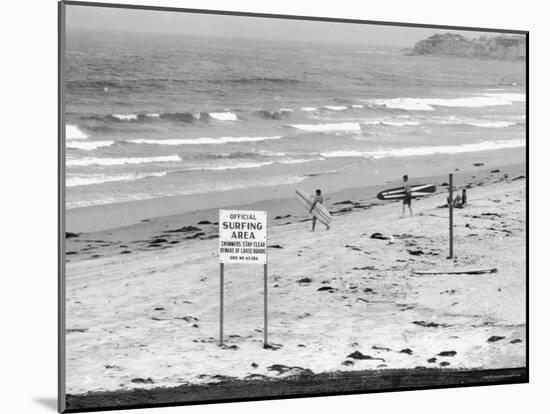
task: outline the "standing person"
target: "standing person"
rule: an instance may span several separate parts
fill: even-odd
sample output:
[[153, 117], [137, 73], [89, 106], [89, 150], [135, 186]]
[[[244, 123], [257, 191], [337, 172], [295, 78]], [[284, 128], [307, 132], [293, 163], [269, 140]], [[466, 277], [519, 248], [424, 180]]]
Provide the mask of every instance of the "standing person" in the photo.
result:
[[[317, 203], [322, 204], [324, 200], [323, 196], [321, 194], [321, 190], [317, 188], [316, 193], [316, 194], [314, 198], [313, 203], [309, 211], [310, 215], [313, 211], [313, 210], [317, 204]], [[312, 230], [310, 231], [314, 232], [315, 231], [316, 223], [317, 219], [315, 215], [313, 215], [312, 222]], [[327, 230], [329, 230], [329, 226], [325, 224], [327, 228]]]
[[412, 199], [411, 187], [409, 183], [408, 182], [408, 176], [404, 174], [403, 179], [403, 183], [405, 194], [403, 201], [402, 216], [403, 218], [405, 215], [405, 206], [408, 206], [410, 214], [411, 217], [413, 213], [411, 205]]

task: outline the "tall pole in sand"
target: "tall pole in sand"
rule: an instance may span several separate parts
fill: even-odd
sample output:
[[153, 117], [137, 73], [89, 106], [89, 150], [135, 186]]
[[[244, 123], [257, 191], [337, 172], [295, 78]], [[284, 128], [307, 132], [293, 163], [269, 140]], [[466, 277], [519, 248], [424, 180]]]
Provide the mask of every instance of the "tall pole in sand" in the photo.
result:
[[223, 322], [224, 302], [223, 304], [224, 298], [224, 263], [220, 263], [220, 333], [219, 346], [223, 346]]
[[449, 174], [449, 207], [449, 258], [452, 259], [453, 257], [453, 174], [451, 174], [453, 173]]
[[267, 263], [265, 263], [264, 266], [264, 347], [265, 349], [268, 345], [268, 339], [267, 341], [268, 333], [267, 314], [268, 310], [267, 299], [267, 288], [268, 290], [267, 281]]

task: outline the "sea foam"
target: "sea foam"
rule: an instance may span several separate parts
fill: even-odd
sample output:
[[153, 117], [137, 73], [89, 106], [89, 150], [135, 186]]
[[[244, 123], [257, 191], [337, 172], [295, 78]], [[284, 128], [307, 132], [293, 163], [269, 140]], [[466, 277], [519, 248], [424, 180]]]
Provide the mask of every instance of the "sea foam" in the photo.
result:
[[267, 161], [265, 162], [252, 162], [238, 163], [234, 163], [227, 165], [215, 165], [196, 167], [191, 167], [183, 171], [221, 171], [237, 169], [242, 169], [257, 168], [265, 166], [274, 164], [274, 161]]
[[235, 113], [231, 112], [212, 112], [208, 115], [212, 118], [221, 121], [235, 121], [237, 120], [237, 116]]
[[66, 125], [66, 131], [65, 136], [66, 134], [66, 139], [73, 139], [71, 140], [78, 139], [86, 139], [89, 137], [84, 133], [75, 125]]
[[253, 137], [244, 136], [242, 137], [221, 137], [217, 138], [207, 137], [184, 139], [165, 139], [161, 140], [151, 139], [140, 139], [128, 140], [127, 142], [138, 144], [161, 145], [168, 145], [172, 146], [187, 145], [222, 144], [227, 143], [252, 142], [280, 139], [283, 136], [273, 136], [261, 137], [263, 136]]
[[94, 150], [102, 147], [106, 147], [114, 144], [114, 141], [70, 141], [65, 144], [67, 148], [83, 150]]
[[198, 194], [243, 189], [281, 185], [295, 184], [305, 180], [308, 176], [300, 176], [286, 177], [274, 176], [272, 177], [262, 178], [261, 182], [248, 179], [244, 181], [235, 183], [225, 183], [220, 181], [209, 183], [203, 187], [197, 187], [193, 189], [188, 189], [173, 191], [161, 191], [154, 193], [131, 193], [127, 194], [121, 193], [114, 193], [112, 196], [103, 198], [96, 198], [89, 200], [83, 200], [67, 201], [66, 205], [68, 209], [97, 205], [101, 205], [127, 201], [142, 200], [182, 195]]
[[290, 127], [301, 130], [311, 132], [320, 132], [341, 131], [345, 131], [354, 132], [361, 131], [361, 125], [357, 122], [344, 122], [340, 123], [313, 124], [297, 124], [289, 125]]
[[324, 109], [335, 111], [342, 111], [348, 108], [345, 106], [340, 106], [326, 105], [328, 106], [323, 106], [323, 110]]
[[524, 139], [518, 139], [514, 140], [509, 140], [487, 141], [476, 143], [458, 145], [438, 146], [426, 146], [399, 148], [377, 149], [368, 151], [346, 150], [321, 153], [321, 156], [328, 158], [341, 157], [360, 157], [377, 159], [391, 157], [397, 157], [418, 156], [438, 154], [447, 154], [462, 153], [486, 151], [513, 148], [524, 147], [526, 143]]
[[398, 126], [396, 127], [405, 126], [415, 126], [420, 125], [420, 122], [416, 121], [381, 121], [381, 124], [387, 126]]
[[434, 111], [434, 106], [451, 107], [469, 107], [474, 108], [492, 106], [506, 106], [511, 105], [515, 102], [525, 102], [525, 94], [509, 93], [491, 93], [478, 96], [474, 96], [459, 98], [402, 98], [382, 99], [364, 100], [368, 103], [394, 109], [399, 109], [415, 111]]
[[467, 125], [478, 127], [487, 128], [504, 128], [512, 126], [517, 124], [516, 122], [510, 121], [477, 121], [473, 122], [466, 122]]
[[173, 155], [165, 156], [147, 157], [125, 158], [71, 158], [67, 159], [66, 164], [68, 166], [88, 166], [92, 165], [111, 166], [133, 164], [158, 163], [165, 162], [181, 162], [181, 158], [175, 154]]
[[113, 114], [112, 117], [123, 121], [131, 121], [138, 120], [138, 115], [136, 114]]
[[138, 180], [150, 177], [160, 177], [165, 176], [168, 172], [151, 172], [149, 173], [121, 174], [122, 175], [111, 175], [95, 174], [67, 177], [66, 182], [66, 187], [71, 187], [84, 186], [98, 184], [113, 182], [126, 181], [131, 181]]
[[298, 164], [310, 162], [315, 161], [321, 161], [325, 159], [321, 157], [318, 158], [307, 158], [309, 159], [301, 158], [285, 158], [277, 161], [277, 163], [284, 164]]
[[374, 105], [383, 106], [392, 109], [400, 109], [414, 111], [432, 111], [435, 109], [427, 103], [425, 99], [417, 98], [395, 98], [391, 99], [382, 99], [366, 100], [367, 103]]
[[483, 95], [486, 96], [495, 98], [502, 99], [512, 102], [526, 102], [526, 94], [522, 93], [513, 92], [510, 92], [506, 93], [487, 93]]

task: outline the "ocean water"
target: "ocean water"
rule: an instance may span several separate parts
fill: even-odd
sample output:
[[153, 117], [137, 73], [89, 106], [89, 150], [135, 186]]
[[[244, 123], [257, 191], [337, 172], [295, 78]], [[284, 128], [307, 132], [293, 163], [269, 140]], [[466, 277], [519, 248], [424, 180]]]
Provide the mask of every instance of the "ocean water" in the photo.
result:
[[298, 183], [313, 175], [333, 173], [356, 163], [368, 170], [370, 163], [399, 158], [434, 159], [443, 155], [482, 152], [524, 147], [526, 143], [525, 63], [515, 62], [407, 56], [403, 50], [389, 48], [198, 37], [69, 31], [67, 35], [66, 70], [66, 180], [68, 209], [96, 205], [169, 196]]

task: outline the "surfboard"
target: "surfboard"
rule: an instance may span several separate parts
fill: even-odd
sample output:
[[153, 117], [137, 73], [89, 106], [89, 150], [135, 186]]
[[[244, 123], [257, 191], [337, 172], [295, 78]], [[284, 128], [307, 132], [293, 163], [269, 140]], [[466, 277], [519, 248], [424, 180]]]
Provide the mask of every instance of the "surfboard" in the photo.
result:
[[413, 271], [414, 274], [423, 275], [429, 275], [452, 274], [475, 274], [496, 273], [498, 268], [466, 268], [464, 269], [457, 269], [439, 270], [435, 270]]
[[[331, 221], [331, 217], [329, 211], [321, 204], [317, 203], [313, 209], [312, 214], [322, 223], [328, 226], [330, 226]], [[314, 197], [300, 190], [296, 190], [296, 194], [298, 199], [308, 212], [310, 210], [314, 200]]]
[[[385, 190], [377, 194], [377, 198], [381, 200], [395, 200], [404, 199], [405, 195], [404, 186]], [[436, 192], [436, 187], [431, 184], [423, 184], [411, 186], [411, 194], [413, 198], [424, 196]]]

